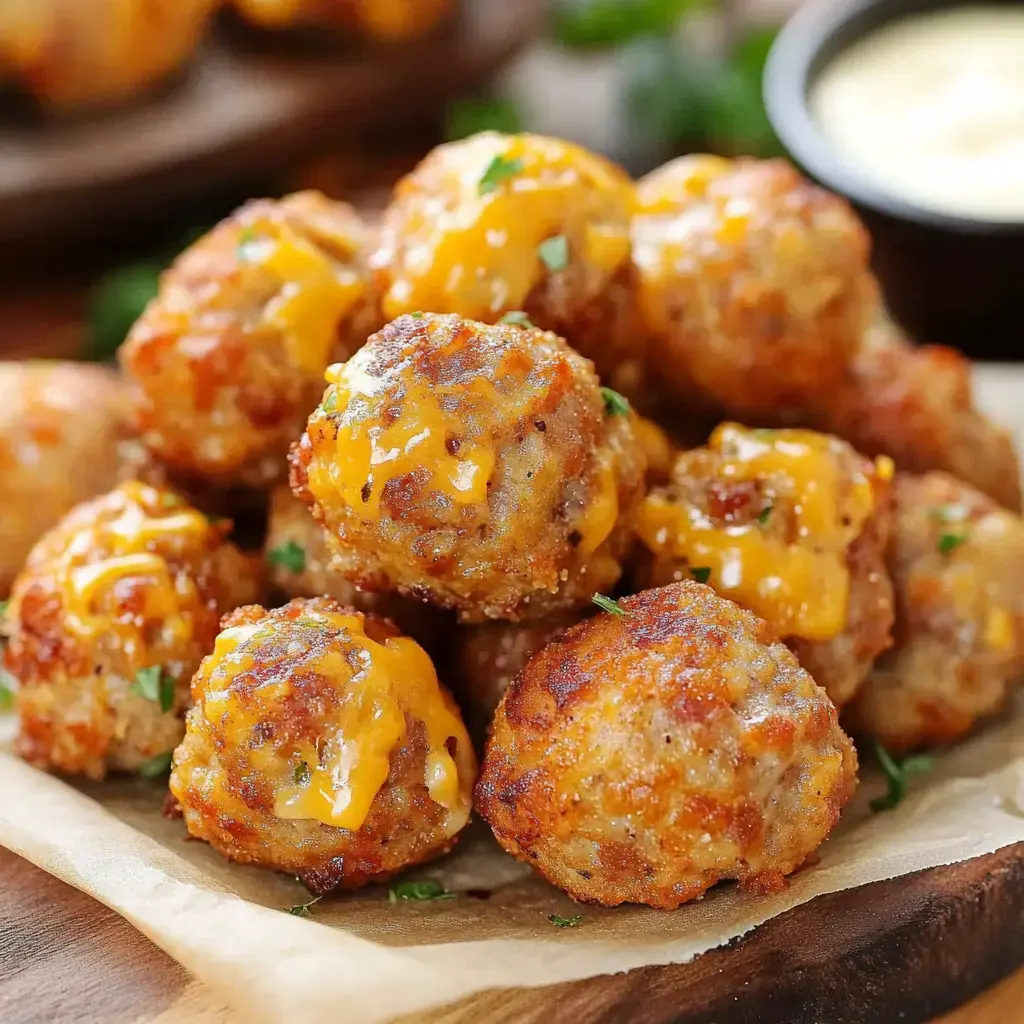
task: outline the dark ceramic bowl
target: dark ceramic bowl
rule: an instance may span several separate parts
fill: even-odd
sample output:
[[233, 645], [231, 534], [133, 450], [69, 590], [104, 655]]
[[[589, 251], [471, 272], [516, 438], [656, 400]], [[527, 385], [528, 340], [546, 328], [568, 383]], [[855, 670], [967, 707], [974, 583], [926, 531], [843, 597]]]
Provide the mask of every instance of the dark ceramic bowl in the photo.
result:
[[800, 9], [781, 31], [773, 47], [765, 70], [765, 102], [775, 131], [795, 161], [825, 187], [850, 199], [874, 237], [873, 263], [893, 315], [919, 340], [954, 345], [975, 356], [1021, 359], [1021, 341], [1024, 337], [1024, 222], [988, 221], [933, 212], [887, 192], [843, 164], [809, 109], [808, 98], [818, 73], [845, 48], [883, 25], [910, 14], [963, 5], [967, 0], [820, 0]]

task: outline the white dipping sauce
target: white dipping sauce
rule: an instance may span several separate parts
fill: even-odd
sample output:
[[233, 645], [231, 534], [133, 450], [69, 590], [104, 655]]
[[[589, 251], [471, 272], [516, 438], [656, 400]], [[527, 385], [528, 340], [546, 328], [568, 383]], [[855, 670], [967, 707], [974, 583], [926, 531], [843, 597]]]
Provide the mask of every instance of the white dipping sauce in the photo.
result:
[[813, 87], [810, 102], [815, 117], [848, 167], [894, 195], [936, 211], [990, 220], [1024, 221], [1024, 5], [952, 8], [903, 18], [866, 35], [824, 68]]

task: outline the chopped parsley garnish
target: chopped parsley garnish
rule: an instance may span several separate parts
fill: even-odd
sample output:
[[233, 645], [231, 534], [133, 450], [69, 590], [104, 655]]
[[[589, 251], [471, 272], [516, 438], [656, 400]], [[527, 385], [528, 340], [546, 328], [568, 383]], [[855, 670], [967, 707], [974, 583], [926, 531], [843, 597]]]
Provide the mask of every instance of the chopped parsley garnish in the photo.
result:
[[569, 917], [565, 917], [555, 914], [551, 914], [547, 916], [552, 924], [559, 928], [572, 928], [578, 926], [583, 918], [582, 914]]
[[604, 611], [617, 616], [625, 616], [626, 612], [616, 601], [602, 594], [594, 594], [592, 598], [592, 602]]
[[271, 549], [268, 553], [268, 558], [271, 563], [282, 567], [288, 571], [297, 574], [303, 572], [306, 566], [305, 550], [294, 540], [290, 539], [283, 544]]
[[479, 181], [478, 191], [481, 196], [495, 192], [501, 183], [521, 172], [524, 167], [523, 160], [516, 158], [510, 160], [499, 154], [494, 157], [488, 165]]
[[938, 551], [944, 555], [949, 553], [964, 543], [967, 538], [967, 534], [963, 532], [956, 533], [950, 532], [946, 532], [941, 535], [938, 542]]
[[410, 314], [410, 316], [415, 319], [422, 319], [424, 314], [420, 311], [415, 311]]
[[876, 757], [887, 779], [888, 793], [871, 801], [872, 811], [879, 812], [894, 808], [904, 799], [910, 776], [928, 771], [933, 765], [933, 758], [925, 755], [910, 755], [901, 759], [894, 758], [877, 740], [875, 746]]
[[503, 315], [498, 323], [520, 326], [526, 328], [532, 328], [535, 326], [524, 311], [518, 310], [510, 310]]
[[930, 511], [933, 518], [939, 521], [949, 523], [962, 521], [968, 517], [969, 513], [969, 509], [965, 505], [958, 503], [953, 503], [935, 507]]
[[310, 782], [311, 776], [311, 770], [308, 764], [304, 761], [300, 761], [293, 770], [292, 775], [293, 782], [297, 785], [304, 786]]
[[604, 407], [606, 415], [610, 416], [623, 415], [628, 415], [630, 408], [628, 400], [622, 395], [613, 389], [602, 386], [601, 393], [604, 400]]
[[761, 525], [765, 525], [770, 517], [774, 506], [770, 503], [765, 506], [757, 516], [757, 520]]
[[563, 270], [568, 266], [569, 258], [568, 240], [565, 235], [556, 235], [541, 242], [537, 249], [537, 254], [548, 269], [554, 273]]
[[176, 494], [169, 492], [162, 492], [160, 499], [160, 504], [166, 508], [173, 508], [181, 506], [183, 503], [182, 499]]
[[689, 571], [692, 578], [699, 583], [706, 584], [710, 578], [711, 572], [711, 568], [706, 566], [700, 567], [691, 567]]
[[285, 908], [289, 914], [296, 916], [310, 916], [311, 912], [310, 908], [322, 899], [322, 896], [318, 896], [305, 903]]
[[389, 889], [388, 899], [390, 903], [405, 901], [425, 901], [443, 899], [454, 899], [457, 894], [446, 891], [441, 884], [434, 880], [428, 880], [407, 881], [398, 883]]
[[337, 400], [337, 393], [335, 390], [331, 390], [321, 404], [321, 408], [324, 412], [331, 413], [336, 412]]
[[6, 613], [9, 606], [9, 599], [0, 601], [0, 618], [7, 614]]
[[169, 772], [172, 764], [173, 751], [168, 750], [142, 763], [138, 768], [138, 772], [141, 777], [148, 779], [153, 779], [161, 777]]
[[239, 235], [239, 239], [236, 249], [236, 255], [239, 261], [243, 263], [247, 263], [252, 261], [254, 257], [253, 247], [257, 240], [257, 236], [255, 230], [251, 227], [245, 227]]
[[131, 690], [148, 700], [158, 703], [163, 712], [168, 712], [173, 708], [175, 692], [175, 680], [168, 674], [164, 672], [161, 666], [151, 666], [137, 670]]
[[7, 682], [8, 678], [6, 673], [0, 670], [0, 711], [7, 710], [13, 706], [14, 700], [14, 695]]

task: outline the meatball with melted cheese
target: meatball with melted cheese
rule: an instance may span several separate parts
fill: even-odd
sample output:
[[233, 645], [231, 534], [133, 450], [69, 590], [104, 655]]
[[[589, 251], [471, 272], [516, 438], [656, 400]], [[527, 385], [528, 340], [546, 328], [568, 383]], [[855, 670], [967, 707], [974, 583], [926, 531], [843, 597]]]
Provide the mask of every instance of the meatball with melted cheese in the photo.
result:
[[17, 0], [0, 5], [0, 64], [44, 106], [59, 108], [91, 107], [120, 102], [153, 87], [187, 61], [199, 43], [217, 0]]
[[943, 474], [933, 473], [920, 477], [898, 474], [895, 487], [897, 516], [890, 549], [890, 565], [897, 593], [896, 645], [878, 661], [849, 710], [851, 726], [876, 737], [894, 752], [953, 741], [967, 732], [979, 719], [1000, 709], [1024, 670], [1024, 522], [965, 484]]
[[264, 553], [271, 584], [288, 598], [325, 596], [363, 612], [387, 617], [434, 655], [448, 641], [450, 621], [441, 612], [423, 603], [392, 593], [363, 592], [330, 566], [332, 557], [325, 528], [313, 518], [309, 509], [293, 495], [288, 485], [282, 484], [271, 493]]
[[893, 466], [884, 458], [873, 464], [837, 438], [799, 430], [752, 430], [725, 423], [714, 431], [707, 448], [686, 452], [676, 460], [670, 485], [652, 490], [637, 514], [637, 532], [648, 554], [647, 582], [655, 585], [692, 576], [766, 619], [838, 706], [850, 701], [877, 656], [890, 645], [893, 614], [892, 584], [884, 562], [891, 512], [889, 485]]
[[230, 860], [297, 874], [314, 893], [376, 881], [449, 850], [469, 817], [477, 761], [455, 704], [439, 683], [429, 656], [413, 641], [400, 635], [389, 621], [357, 612], [327, 598], [294, 601], [272, 612], [255, 605], [229, 614], [214, 648], [196, 673], [185, 738], [175, 753], [170, 786], [191, 836], [208, 842]]
[[536, 326], [560, 332], [574, 342], [572, 325], [593, 315], [592, 307], [603, 308], [609, 286], [619, 272], [628, 270], [633, 185], [623, 171], [594, 154], [562, 140], [527, 134], [509, 136], [488, 132], [435, 148], [415, 170], [398, 184], [393, 200], [383, 215], [380, 246], [371, 259], [383, 293], [383, 312], [389, 318], [418, 311], [450, 313], [493, 324], [508, 310], [525, 311]]
[[576, 609], [553, 614], [539, 620], [516, 623], [494, 622], [468, 626], [457, 631], [454, 640], [452, 686], [472, 737], [480, 744], [485, 739], [498, 704], [512, 680], [524, 666], [533, 653], [577, 623], [587, 614], [587, 610]]
[[373, 38], [389, 41], [405, 40], [424, 34], [434, 27], [451, 9], [453, 0], [233, 0], [234, 6], [245, 19], [263, 28], [278, 29], [297, 26], [330, 27], [364, 32]]
[[721, 879], [734, 879], [760, 889], [776, 888], [811, 855], [832, 829], [856, 784], [856, 754], [828, 698], [763, 621], [697, 583], [686, 581], [621, 599], [618, 614], [600, 614], [571, 629], [536, 653], [510, 686], [498, 708], [475, 793], [476, 805], [505, 849], [528, 863], [575, 899], [613, 906], [630, 901], [667, 909], [696, 898]]
[[933, 470], [945, 471], [990, 495], [1011, 511], [1021, 510], [1021, 485], [1018, 458], [1009, 432], [992, 422], [976, 408], [972, 394], [970, 362], [954, 350], [937, 346], [914, 347], [891, 323], [880, 317], [862, 338], [843, 385], [835, 392], [822, 393], [819, 412], [811, 418], [818, 426], [844, 437], [865, 453], [890, 455], [900, 469], [917, 474]]
[[349, 356], [377, 325], [363, 261], [371, 231], [351, 208], [309, 191], [275, 201], [261, 200], [247, 204], [184, 252], [162, 277], [159, 292], [132, 329], [118, 355], [123, 369], [134, 384], [134, 415], [142, 440], [157, 459], [182, 476], [220, 485], [264, 486], [283, 475], [288, 446], [299, 434], [322, 389], [323, 372], [332, 360]]
[[222, 613], [257, 596], [257, 579], [250, 563], [226, 538], [227, 524], [210, 522], [172, 492], [132, 482], [77, 507], [37, 543], [14, 584], [4, 624], [8, 637], [6, 666], [16, 682], [17, 753], [39, 767], [100, 778], [108, 771], [146, 771], [156, 758], [167, 757], [182, 737], [191, 677], [216, 637]]
[[650, 386], [672, 398], [700, 402], [747, 421], [780, 422], [801, 417], [808, 406], [837, 385], [873, 310], [874, 291], [868, 271], [868, 236], [846, 202], [810, 184], [784, 161], [727, 160], [709, 156], [689, 156], [670, 162], [637, 183], [637, 208], [632, 224], [632, 257], [638, 280], [636, 299]]
[[116, 375], [104, 368], [82, 364], [37, 361], [0, 363], [0, 478], [3, 482], [3, 497], [0, 503], [0, 597], [4, 596], [36, 540], [76, 505], [112, 487], [118, 476], [117, 445], [127, 417], [127, 393]]
[[292, 487], [329, 529], [335, 568], [365, 590], [392, 590], [457, 611], [464, 621], [533, 618], [557, 609], [582, 605], [617, 582], [630, 541], [629, 516], [643, 492], [644, 458], [634, 436], [631, 416], [608, 411], [592, 366], [552, 333], [508, 325], [487, 326], [454, 316], [408, 315], [388, 325], [347, 362], [330, 368], [325, 398], [309, 419], [306, 434], [292, 452]]

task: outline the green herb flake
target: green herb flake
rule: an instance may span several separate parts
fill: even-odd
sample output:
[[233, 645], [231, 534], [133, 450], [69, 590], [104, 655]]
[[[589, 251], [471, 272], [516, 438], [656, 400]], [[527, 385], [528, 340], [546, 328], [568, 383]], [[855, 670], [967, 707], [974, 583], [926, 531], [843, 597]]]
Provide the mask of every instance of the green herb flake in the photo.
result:
[[569, 264], [569, 254], [568, 241], [565, 235], [556, 235], [541, 242], [537, 249], [537, 254], [549, 271], [556, 272], [563, 271]]
[[495, 131], [507, 134], [514, 134], [523, 130], [522, 120], [514, 103], [503, 97], [471, 97], [454, 99], [447, 107], [445, 119], [445, 137], [448, 142], [464, 138], [486, 131]]
[[289, 914], [296, 916], [302, 917], [311, 915], [311, 908], [322, 899], [322, 896], [318, 896], [305, 903], [285, 908]]
[[565, 917], [555, 914], [551, 914], [547, 917], [553, 925], [559, 928], [573, 928], [578, 926], [583, 918], [582, 914], [576, 915], [569, 917]]
[[300, 761], [293, 770], [292, 775], [292, 779], [295, 784], [299, 786], [307, 786], [311, 779], [311, 770], [308, 764], [304, 761]]
[[946, 532], [940, 536], [937, 547], [940, 553], [944, 555], [948, 554], [961, 545], [967, 540], [967, 534], [963, 532], [956, 533], [950, 532]]
[[609, 416], [624, 415], [628, 415], [630, 409], [630, 405], [627, 399], [621, 394], [609, 387], [601, 387], [601, 392], [604, 402], [605, 414]]
[[10, 603], [9, 599], [0, 601], [0, 618], [4, 617], [6, 614]]
[[711, 568], [706, 566], [700, 567], [691, 567], [689, 571], [692, 578], [697, 582], [703, 584], [707, 583], [711, 574]]
[[444, 899], [454, 899], [457, 894], [446, 891], [441, 884], [434, 880], [423, 880], [407, 881], [398, 883], [390, 888], [388, 898], [390, 903], [409, 901], [426, 901]]
[[131, 690], [148, 700], [158, 703], [163, 712], [168, 712], [173, 708], [175, 692], [175, 680], [168, 674], [164, 672], [161, 666], [151, 666], [137, 670]]
[[524, 164], [521, 159], [515, 158], [510, 160], [499, 154], [491, 160], [479, 181], [478, 191], [481, 196], [490, 194], [496, 191], [502, 182], [513, 177], [524, 169]]
[[173, 755], [173, 751], [168, 750], [142, 763], [138, 769], [138, 774], [142, 777], [148, 779], [155, 779], [167, 774], [171, 768]]
[[888, 791], [885, 795], [872, 800], [870, 805], [873, 811], [880, 812], [894, 808], [904, 799], [909, 778], [913, 775], [922, 773], [931, 769], [933, 765], [933, 758], [923, 755], [910, 755], [901, 759], [894, 758], [881, 743], [875, 741], [875, 755], [888, 783]]
[[271, 564], [279, 566], [294, 574], [304, 572], [306, 565], [306, 558], [304, 549], [294, 540], [290, 539], [283, 544], [270, 550], [267, 555]]
[[764, 525], [768, 522], [774, 507], [770, 502], [769, 504], [765, 505], [761, 512], [757, 515], [757, 520], [759, 524]]
[[337, 406], [337, 390], [331, 389], [321, 404], [322, 411], [329, 413], [335, 413]]
[[245, 227], [239, 235], [239, 239], [236, 249], [236, 256], [240, 263], [248, 263], [255, 262], [257, 256], [256, 247], [259, 241], [255, 230], [251, 227]]
[[420, 311], [415, 311], [410, 314], [411, 317], [415, 319], [422, 319], [424, 314]]
[[183, 500], [176, 494], [169, 492], [163, 492], [160, 497], [160, 503], [163, 508], [174, 508], [179, 507], [184, 504]]
[[602, 594], [594, 594], [592, 598], [592, 602], [605, 612], [619, 616], [625, 616], [626, 612], [616, 601]]
[[528, 328], [534, 328], [534, 325], [529, 318], [526, 313], [520, 310], [510, 310], [503, 315], [498, 323], [513, 325]]
[[0, 670], [0, 711], [10, 710], [14, 703], [14, 694], [8, 683], [8, 678], [6, 674]]

